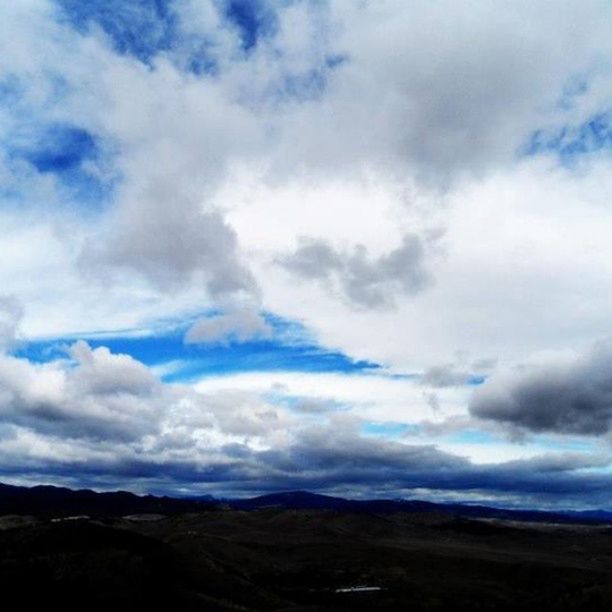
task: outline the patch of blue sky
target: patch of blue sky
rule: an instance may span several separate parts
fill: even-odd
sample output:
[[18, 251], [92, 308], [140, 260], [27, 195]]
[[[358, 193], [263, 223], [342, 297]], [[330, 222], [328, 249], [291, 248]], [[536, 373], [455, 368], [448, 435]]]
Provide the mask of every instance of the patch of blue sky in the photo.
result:
[[62, 18], [78, 31], [85, 34], [97, 27], [103, 31], [117, 53], [134, 57], [144, 64], [151, 67], [156, 57], [162, 53], [182, 69], [196, 75], [217, 74], [218, 64], [215, 54], [215, 43], [204, 36], [185, 32], [176, 8], [177, 2], [172, 0], [92, 0], [85, 2], [81, 0], [54, 0], [62, 9]]
[[[387, 377], [402, 380], [408, 380], [419, 381], [423, 384], [427, 385], [428, 383], [427, 379], [422, 374], [410, 373], [389, 373]], [[461, 385], [465, 385], [471, 387], [479, 386], [485, 383], [487, 379], [487, 376], [482, 374], [470, 374], [465, 380], [461, 382]]]
[[[217, 75], [220, 69], [214, 35], [195, 34], [182, 23], [176, 0], [93, 0], [86, 2], [79, 0], [54, 0], [62, 9], [63, 19], [79, 32], [88, 33], [97, 27], [104, 32], [117, 53], [134, 57], [153, 68], [155, 58], [162, 53], [180, 68], [198, 76]], [[216, 5], [225, 27], [235, 32], [239, 51], [247, 58], [262, 41], [273, 39], [277, 34], [279, 27], [278, 11], [291, 4], [290, 0], [274, 2], [267, 0], [216, 0]], [[330, 53], [321, 60], [320, 65], [315, 65], [301, 72], [283, 75], [267, 93], [272, 101], [299, 100], [310, 100], [319, 97], [325, 89], [330, 73], [346, 62], [347, 56]]]
[[421, 380], [422, 376], [417, 373], [406, 373], [387, 371], [384, 374], [386, 379], [395, 380], [401, 380], [417, 382]]
[[94, 24], [102, 29], [112, 42], [114, 48], [118, 53], [131, 55], [148, 64], [158, 52], [169, 49], [176, 37], [176, 17], [171, 8], [172, 0], [92, 0], [84, 2], [83, 0], [55, 0], [62, 10], [63, 16], [74, 28], [83, 33], [88, 32]]
[[48, 126], [31, 148], [24, 150], [21, 154], [40, 172], [63, 172], [73, 170], [78, 167], [86, 160], [90, 160], [96, 157], [98, 148], [94, 137], [84, 129], [74, 126], [59, 124], [53, 124]]
[[540, 447], [554, 451], [562, 450], [569, 452], [583, 452], [587, 453], [596, 451], [597, 447], [597, 442], [591, 439], [567, 436], [551, 436], [540, 434], [533, 436], [530, 442]]
[[386, 422], [369, 422], [362, 424], [361, 429], [362, 436], [381, 436], [387, 438], [401, 438], [410, 433], [417, 434], [419, 429], [419, 425], [390, 421]]
[[521, 151], [522, 156], [531, 156], [543, 154], [557, 156], [561, 164], [570, 167], [574, 166], [580, 159], [586, 156], [601, 152], [612, 152], [612, 136], [611, 113], [607, 111], [596, 114], [582, 124], [576, 125], [567, 125], [557, 128], [535, 130]]
[[[596, 451], [596, 444], [591, 440], [576, 437], [539, 435], [533, 435], [524, 441], [530, 447], [536, 449], [544, 455], [548, 452], [555, 453], [561, 451], [567, 452], [590, 453]], [[485, 446], [489, 445], [493, 446], [500, 443], [504, 444], [508, 442], [507, 438], [501, 433], [498, 435], [492, 432], [485, 431], [469, 428], [468, 428], [445, 435], [441, 438], [445, 443], [452, 444], [481, 445]]]
[[500, 441], [500, 438], [488, 432], [472, 429], [464, 429], [444, 436], [444, 441], [451, 444], [467, 444], [476, 445], [480, 444], [485, 445], [492, 444]]
[[278, 32], [278, 21], [277, 14], [273, 9], [271, 3], [264, 0], [222, 0], [221, 4], [224, 15], [230, 25], [237, 29], [241, 42], [242, 49], [247, 53], [254, 49], [261, 38], [272, 38]]
[[333, 69], [338, 67], [348, 62], [348, 56], [344, 54], [329, 54], [325, 59], [325, 64], [327, 68]]
[[[534, 435], [525, 440], [525, 444], [541, 454], [564, 452], [589, 454], [597, 451], [597, 442], [583, 438], [563, 436]], [[467, 428], [442, 436], [441, 441], [448, 444], [492, 446], [491, 448], [498, 444], [506, 444], [509, 440], [501, 433], [497, 435], [491, 432]]]
[[[216, 376], [258, 371], [278, 371], [356, 373], [372, 372], [381, 367], [377, 363], [352, 359], [341, 352], [327, 349], [310, 340], [306, 332], [300, 333], [300, 324], [268, 315], [268, 322], [273, 326], [275, 333], [272, 338], [254, 340], [242, 343], [184, 344], [184, 335], [192, 322], [155, 329], [150, 333], [139, 333], [125, 332], [84, 335], [77, 336], [86, 340], [94, 348], [106, 346], [114, 353], [127, 354], [151, 367], [157, 367], [162, 373], [162, 379], [167, 382], [191, 382], [206, 376]], [[15, 351], [15, 355], [27, 358], [34, 362], [45, 362], [66, 357], [66, 348], [78, 338], [72, 337], [42, 339], [25, 342]], [[164, 364], [171, 364], [165, 369]]]
[[[96, 210], [111, 199], [119, 176], [112, 170], [113, 148], [93, 134], [79, 126], [63, 123], [55, 123], [40, 124], [33, 121], [14, 129], [0, 141], [0, 146], [9, 167], [13, 167], [15, 176], [20, 174], [26, 183], [31, 178], [24, 168], [24, 163], [31, 173], [42, 175], [50, 175], [55, 178], [60, 201], [73, 204], [90, 211]], [[17, 193], [3, 194], [19, 198], [18, 181], [10, 187]], [[27, 184], [22, 186], [27, 192]]]
[[18, 75], [14, 74], [6, 74], [0, 81], [0, 102], [3, 108], [11, 107], [18, 103], [23, 96], [25, 89], [24, 85]]

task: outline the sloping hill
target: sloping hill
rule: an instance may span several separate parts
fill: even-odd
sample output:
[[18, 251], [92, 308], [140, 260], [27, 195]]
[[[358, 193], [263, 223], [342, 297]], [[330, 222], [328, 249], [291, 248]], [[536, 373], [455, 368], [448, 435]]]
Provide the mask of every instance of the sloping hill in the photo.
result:
[[0, 484], [0, 515], [30, 515], [46, 517], [63, 517], [79, 515], [98, 516], [118, 516], [147, 513], [174, 514], [206, 510], [216, 504], [203, 501], [174, 499], [168, 497], [140, 496], [124, 491], [101, 493], [90, 490], [73, 490], [66, 488], [50, 486], [37, 486], [31, 488]]

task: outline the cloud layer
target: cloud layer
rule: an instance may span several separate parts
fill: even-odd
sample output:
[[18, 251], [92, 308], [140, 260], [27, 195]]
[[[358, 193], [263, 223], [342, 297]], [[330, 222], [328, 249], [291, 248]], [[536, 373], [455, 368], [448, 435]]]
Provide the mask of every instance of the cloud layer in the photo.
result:
[[160, 383], [145, 365], [126, 355], [114, 354], [103, 348], [94, 349], [79, 341], [69, 348], [66, 359], [35, 366], [22, 359], [4, 357], [0, 363], [0, 408], [2, 416], [2, 474], [74, 482], [82, 481], [103, 486], [139, 478], [158, 490], [207, 490], [239, 493], [297, 487], [318, 490], [347, 490], [369, 494], [376, 482], [379, 493], [401, 491], [411, 496], [416, 489], [425, 495], [456, 491], [487, 497], [543, 494], [549, 503], [559, 494], [569, 499], [581, 492], [598, 499], [610, 484], [610, 476], [587, 471], [609, 464], [602, 456], [559, 454], [492, 465], [476, 465], [464, 458], [435, 448], [432, 444], [416, 444], [365, 436], [360, 431], [360, 420], [351, 414], [330, 412], [323, 419], [320, 412], [271, 402], [263, 395], [249, 391], [197, 392], [185, 385]]
[[237, 2], [222, 0], [105, 1], [26, 0], [0, 7], [0, 287], [0, 462], [7, 477], [167, 490], [253, 491], [297, 487], [333, 490], [506, 500], [510, 503], [609, 504], [610, 342], [593, 343], [608, 336], [612, 297], [610, 122], [612, 104], [610, 12], [600, 1], [533, 3], [362, 1]]

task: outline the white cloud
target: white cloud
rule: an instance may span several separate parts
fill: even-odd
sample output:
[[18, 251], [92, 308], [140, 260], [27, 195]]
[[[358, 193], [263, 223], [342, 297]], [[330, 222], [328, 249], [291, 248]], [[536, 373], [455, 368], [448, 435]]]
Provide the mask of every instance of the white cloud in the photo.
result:
[[417, 423], [423, 420], [441, 420], [459, 414], [466, 414], [466, 400], [470, 392], [467, 388], [442, 390], [440, 397], [441, 409], [434, 414], [423, 397], [423, 389], [416, 379], [372, 373], [364, 374], [355, 373], [307, 372], [258, 372], [219, 376], [207, 376], [194, 385], [199, 392], [220, 394], [228, 390], [237, 389], [263, 395], [297, 398], [301, 401], [319, 402], [325, 400], [339, 406], [345, 406], [361, 418], [374, 421], [396, 421], [400, 423]]
[[272, 334], [272, 328], [260, 313], [252, 309], [245, 308], [216, 315], [197, 321], [186, 333], [185, 338], [186, 344], [215, 343], [219, 342], [228, 343], [232, 341], [243, 342], [259, 338], [269, 338]]
[[[261, 248], [261, 229], [251, 235], [245, 225], [252, 216], [236, 211], [231, 213], [252, 257], [267, 308], [287, 318], [301, 320], [325, 346], [337, 347], [357, 359], [369, 359], [411, 373], [449, 362], [458, 351], [470, 363], [486, 357], [510, 363], [544, 348], [582, 348], [608, 333], [611, 252], [608, 238], [612, 221], [608, 204], [610, 192], [609, 163], [605, 158], [582, 174], [531, 158], [510, 169], [493, 173], [485, 180], [465, 183], [447, 195], [444, 204], [430, 199], [430, 204], [444, 211], [447, 230], [440, 243], [441, 253], [428, 263], [435, 282], [420, 294], [397, 300], [396, 311], [354, 310], [315, 284], [294, 281], [268, 263], [271, 256]], [[360, 201], [354, 190], [350, 193], [362, 223], [379, 223], [383, 214], [390, 218], [388, 203], [367, 200], [368, 190], [363, 190]], [[345, 228], [330, 223], [321, 225], [320, 238], [343, 244]], [[297, 225], [300, 218], [308, 219], [310, 213], [300, 207], [299, 201], [286, 200]], [[383, 254], [378, 231], [372, 234], [372, 251]], [[416, 215], [407, 207], [406, 216], [413, 219]]]
[[74, 368], [67, 360], [38, 365], [31, 363], [27, 360], [6, 356], [0, 357], [0, 402], [3, 421], [33, 428], [44, 433], [69, 437], [90, 437], [95, 438], [134, 439], [153, 428], [160, 400], [156, 396], [161, 390], [158, 383], [143, 365], [126, 355], [111, 355], [107, 349], [101, 348], [92, 351], [85, 343], [79, 342], [72, 346], [71, 355], [75, 361]]

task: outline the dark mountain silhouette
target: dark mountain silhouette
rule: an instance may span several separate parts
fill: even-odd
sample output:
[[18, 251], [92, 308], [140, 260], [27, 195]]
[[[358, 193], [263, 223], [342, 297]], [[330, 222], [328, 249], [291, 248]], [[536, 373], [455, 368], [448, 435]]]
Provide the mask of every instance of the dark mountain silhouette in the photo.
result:
[[123, 491], [100, 493], [89, 490], [72, 490], [67, 488], [51, 486], [36, 486], [31, 488], [0, 484], [0, 515], [30, 515], [48, 517], [62, 517], [79, 515], [98, 516], [121, 516], [131, 514], [154, 513], [169, 515], [204, 510], [215, 505], [210, 502], [148, 495], [142, 496]]
[[600, 508], [595, 510], [577, 511], [568, 511], [563, 514], [575, 520], [581, 521], [612, 522], [612, 511], [601, 510]]
[[[90, 490], [72, 490], [67, 488], [51, 486], [20, 487], [0, 483], [0, 515], [31, 515], [45, 517], [65, 517], [78, 515], [115, 517], [133, 514], [152, 514], [171, 515], [209, 510], [220, 506], [222, 502], [209, 496], [186, 498], [161, 497], [150, 495], [140, 496], [126, 491], [106, 492], [101, 493]], [[236, 510], [252, 511], [272, 508], [290, 510], [327, 510], [339, 512], [382, 514], [399, 512], [408, 513], [435, 513], [462, 518], [479, 518], [534, 522], [561, 523], [612, 523], [612, 512], [597, 510], [578, 512], [548, 512], [533, 510], [510, 510], [478, 505], [436, 503], [416, 500], [354, 500], [302, 491], [291, 491], [268, 494], [252, 498], [224, 500], [222, 504]]]
[[293, 491], [268, 494], [253, 498], [228, 501], [232, 508], [244, 510], [259, 510], [268, 508], [291, 509], [316, 509], [348, 512], [387, 513], [399, 512], [414, 513], [440, 513], [465, 518], [482, 518], [534, 522], [569, 523], [591, 523], [612, 522], [612, 513], [600, 510], [580, 512], [550, 512], [534, 510], [521, 510], [503, 509], [479, 505], [455, 504], [445, 504], [415, 500], [353, 500], [301, 491]]

